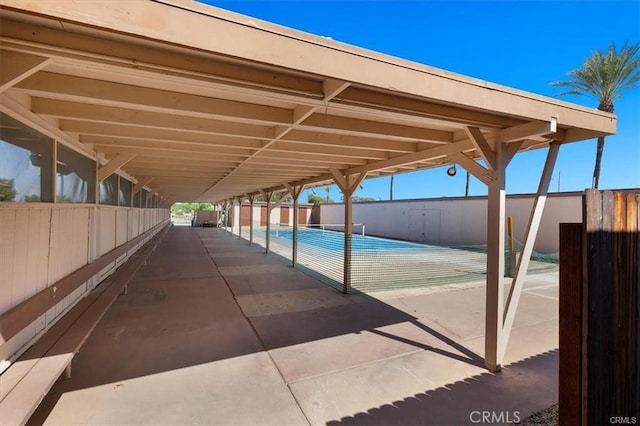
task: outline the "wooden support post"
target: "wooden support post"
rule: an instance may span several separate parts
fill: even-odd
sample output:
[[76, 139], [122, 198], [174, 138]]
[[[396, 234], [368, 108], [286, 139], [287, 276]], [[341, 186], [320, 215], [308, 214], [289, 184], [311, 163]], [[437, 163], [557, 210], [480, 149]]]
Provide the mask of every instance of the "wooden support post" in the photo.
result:
[[292, 246], [292, 267], [296, 267], [297, 263], [298, 249], [298, 241], [299, 219], [299, 197], [302, 192], [304, 188], [304, 185], [301, 185], [292, 187], [288, 186], [287, 187], [293, 199], [293, 223]]
[[517, 263], [515, 275], [513, 279], [507, 300], [505, 310], [503, 332], [503, 341], [500, 348], [499, 355], [501, 360], [504, 356], [516, 313], [526, 274], [532, 253], [534, 244], [544, 210], [549, 186], [558, 154], [560, 145], [557, 141], [550, 144], [550, 145], [531, 213], [520, 257]]
[[273, 195], [273, 192], [263, 192], [264, 195], [267, 201], [267, 215], [266, 222], [265, 245], [265, 254], [268, 254], [270, 249], [270, 237], [271, 227], [270, 223], [271, 207], [271, 199]]
[[344, 261], [343, 266], [344, 270], [343, 275], [343, 293], [348, 294], [351, 288], [352, 274], [352, 234], [353, 228], [352, 207], [353, 203], [351, 195], [345, 194], [344, 199], [345, 206], [344, 215], [345, 230], [344, 231]]
[[226, 216], [226, 199], [225, 202], [220, 204], [219, 221], [219, 227], [224, 229], [226, 230], [225, 226]]
[[330, 169], [336, 183], [340, 188], [343, 193], [345, 206], [344, 213], [344, 252], [343, 275], [343, 293], [348, 294], [351, 288], [352, 270], [352, 236], [353, 228], [352, 205], [352, 195], [365, 177], [366, 172], [356, 174], [344, 175], [338, 169]]
[[238, 227], [239, 225], [238, 234], [239, 239], [243, 238], [242, 237], [242, 203], [243, 199], [242, 197], [238, 197], [237, 200], [239, 205], [238, 220]]
[[500, 348], [502, 343], [503, 317], [504, 302], [503, 297], [504, 265], [505, 231], [505, 207], [506, 203], [505, 190], [505, 177], [506, 165], [503, 160], [503, 144], [496, 144], [495, 155], [496, 164], [495, 175], [495, 180], [488, 185], [488, 213], [487, 236], [487, 273], [486, 296], [485, 329], [485, 366], [494, 373], [501, 370]]
[[250, 205], [249, 220], [250, 224], [249, 229], [249, 244], [252, 244], [253, 242], [254, 219], [254, 205], [255, 195], [250, 195], [246, 198], [248, 198]]
[[231, 202], [228, 200], [227, 199], [225, 206], [225, 216], [224, 220], [225, 224], [225, 230], [229, 231], [230, 221], [229, 223], [230, 218], [231, 206]]

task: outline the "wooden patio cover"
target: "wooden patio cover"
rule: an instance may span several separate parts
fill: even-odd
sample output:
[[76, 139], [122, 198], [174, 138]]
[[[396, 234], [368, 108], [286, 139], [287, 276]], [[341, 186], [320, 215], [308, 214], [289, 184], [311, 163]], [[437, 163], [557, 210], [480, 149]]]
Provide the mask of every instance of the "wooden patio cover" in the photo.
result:
[[[193, 2], [177, 0], [98, 1], [26, 1], [0, 0], [0, 111], [27, 122], [61, 142], [100, 159], [99, 180], [116, 171], [168, 201], [225, 201], [236, 197], [331, 181], [338, 175], [362, 174], [376, 176], [456, 162], [487, 183], [493, 179], [492, 153], [498, 143], [506, 144], [506, 154], [546, 146], [552, 140], [564, 143], [615, 133], [616, 119], [614, 115], [482, 81], [359, 48]], [[471, 160], [485, 159], [486, 168]]]

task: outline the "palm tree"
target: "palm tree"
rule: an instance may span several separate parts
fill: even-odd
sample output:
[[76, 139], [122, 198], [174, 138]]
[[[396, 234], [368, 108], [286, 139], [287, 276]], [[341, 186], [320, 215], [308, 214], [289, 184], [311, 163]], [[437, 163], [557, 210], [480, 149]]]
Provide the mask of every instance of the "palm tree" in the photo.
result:
[[[640, 87], [640, 58], [637, 54], [640, 49], [640, 42], [630, 46], [625, 42], [618, 52], [615, 43], [611, 43], [607, 51], [603, 52], [599, 50], [594, 51], [592, 55], [586, 59], [582, 67], [566, 73], [572, 80], [552, 82], [551, 86], [562, 86], [570, 89], [557, 95], [591, 95], [599, 99], [598, 110], [614, 113], [614, 99], [619, 99], [626, 90]], [[598, 140], [592, 187], [598, 189], [601, 161], [606, 137], [600, 136]]]

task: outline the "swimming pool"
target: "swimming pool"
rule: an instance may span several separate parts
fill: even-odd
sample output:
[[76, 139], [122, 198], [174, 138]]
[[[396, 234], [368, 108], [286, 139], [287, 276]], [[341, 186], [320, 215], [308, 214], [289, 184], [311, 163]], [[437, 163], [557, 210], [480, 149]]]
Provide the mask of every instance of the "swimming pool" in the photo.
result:
[[[303, 228], [298, 230], [298, 242], [302, 244], [309, 244], [324, 249], [334, 251], [342, 251], [344, 248], [344, 233], [336, 231], [308, 228]], [[407, 249], [424, 249], [431, 246], [420, 244], [368, 236], [364, 236], [357, 234], [352, 234], [352, 251], [390, 250]], [[272, 240], [279, 239], [283, 239], [292, 241], [294, 232], [290, 229], [277, 229], [270, 232], [270, 237]]]
[[[368, 292], [402, 288], [429, 287], [468, 282], [480, 282], [486, 280], [486, 251], [479, 247], [454, 247], [410, 242], [363, 235], [354, 232], [352, 236], [351, 279], [351, 286], [355, 289]], [[344, 271], [344, 232], [325, 229], [301, 227], [298, 231], [298, 245], [296, 267], [301, 269], [337, 288], [341, 288]], [[270, 230], [270, 246], [269, 251], [292, 261], [293, 245], [293, 230], [289, 227], [273, 226]], [[253, 242], [266, 247], [266, 227], [255, 227]], [[529, 271], [552, 271], [557, 265], [533, 261], [529, 265]], [[243, 237], [248, 239], [249, 232], [243, 232]], [[505, 260], [505, 268], [510, 263]]]

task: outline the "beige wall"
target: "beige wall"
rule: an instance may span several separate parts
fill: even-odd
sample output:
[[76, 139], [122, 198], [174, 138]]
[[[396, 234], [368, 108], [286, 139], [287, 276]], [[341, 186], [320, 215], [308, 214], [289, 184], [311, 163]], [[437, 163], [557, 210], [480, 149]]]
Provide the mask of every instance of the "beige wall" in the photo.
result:
[[[136, 208], [71, 204], [20, 203], [0, 203], [0, 315], [18, 305], [84, 265], [154, 227], [169, 220], [169, 211], [162, 209], [140, 209]], [[20, 354], [77, 302], [133, 253], [132, 249], [66, 297], [11, 339], [0, 345], [0, 371], [4, 370], [14, 358]]]
[[[261, 218], [261, 207], [266, 205], [266, 203], [261, 203], [255, 202], [253, 208], [253, 216], [254, 226], [256, 227], [260, 226]], [[280, 224], [280, 205], [273, 208], [269, 216], [269, 222], [272, 224]], [[232, 209], [233, 221], [233, 232], [237, 234], [239, 223], [239, 205], [235, 204]], [[306, 222], [309, 223], [312, 207], [312, 205], [302, 204], [298, 206], [301, 209], [307, 209]], [[282, 223], [283, 226], [293, 226], [293, 204], [284, 204], [291, 208], [289, 215], [289, 223]], [[248, 206], [248, 203], [243, 205]], [[243, 220], [248, 218], [243, 218]]]
[[[454, 198], [355, 203], [353, 207], [353, 223], [365, 223], [366, 234], [390, 238], [444, 245], [473, 245], [486, 243], [487, 201], [486, 197], [471, 197], [469, 198]], [[548, 197], [539, 232], [535, 245], [534, 250], [543, 253], [558, 252], [559, 222], [581, 222], [581, 194], [553, 194]], [[530, 211], [534, 200], [534, 196], [508, 196], [507, 200], [506, 215], [514, 218], [514, 234], [516, 240], [522, 242], [529, 219]], [[325, 223], [344, 223], [343, 204], [320, 205], [320, 222]]]

